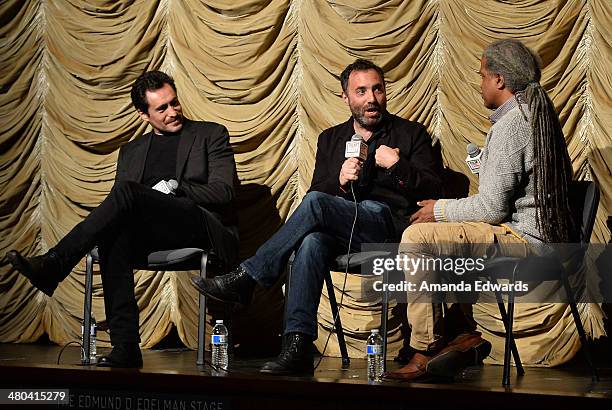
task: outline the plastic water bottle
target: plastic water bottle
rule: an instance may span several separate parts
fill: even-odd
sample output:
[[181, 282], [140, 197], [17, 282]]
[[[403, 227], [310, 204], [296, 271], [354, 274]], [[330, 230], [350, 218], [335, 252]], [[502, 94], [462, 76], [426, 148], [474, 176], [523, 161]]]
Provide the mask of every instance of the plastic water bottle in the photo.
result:
[[223, 324], [223, 320], [216, 320], [216, 324], [213, 328], [211, 337], [212, 351], [212, 364], [220, 369], [227, 370], [228, 368], [228, 332], [227, 327]]
[[371, 333], [367, 340], [367, 347], [366, 351], [367, 357], [367, 373], [369, 381], [381, 381], [383, 372], [383, 342], [378, 329], [372, 329]]
[[[90, 346], [89, 358], [82, 357], [82, 363], [89, 364], [93, 364], [97, 363], [97, 356], [96, 358], [97, 350], [96, 338], [97, 336], [97, 324], [95, 319], [96, 318], [92, 316], [90, 320], [90, 328], [89, 330], [90, 334], [90, 338], [89, 342]], [[81, 330], [81, 334], [83, 334], [83, 328], [84, 324], [82, 322]], [[82, 339], [81, 343], [85, 342]], [[85, 350], [83, 348], [83, 353]]]

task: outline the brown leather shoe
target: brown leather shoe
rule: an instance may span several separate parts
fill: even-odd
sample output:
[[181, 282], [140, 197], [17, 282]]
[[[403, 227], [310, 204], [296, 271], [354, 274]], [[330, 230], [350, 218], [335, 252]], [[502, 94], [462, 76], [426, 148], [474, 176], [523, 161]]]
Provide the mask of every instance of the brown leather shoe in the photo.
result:
[[391, 380], [412, 381], [425, 381], [430, 377], [426, 372], [427, 364], [432, 357], [419, 353], [415, 353], [407, 365], [394, 372], [388, 372], [383, 375], [383, 379]]
[[459, 335], [454, 339], [448, 343], [444, 349], [442, 349], [435, 355], [439, 355], [445, 352], [459, 349], [463, 349], [463, 347], [473, 345], [476, 340], [482, 340], [481, 333], [473, 331], [475, 332], [469, 332], [463, 333]]
[[426, 370], [429, 375], [442, 378], [453, 378], [459, 374], [462, 370], [469, 366], [479, 365], [489, 354], [492, 348], [491, 344], [480, 336], [480, 333], [471, 333], [469, 334], [461, 334], [450, 343], [436, 355], [427, 362], [426, 366]]

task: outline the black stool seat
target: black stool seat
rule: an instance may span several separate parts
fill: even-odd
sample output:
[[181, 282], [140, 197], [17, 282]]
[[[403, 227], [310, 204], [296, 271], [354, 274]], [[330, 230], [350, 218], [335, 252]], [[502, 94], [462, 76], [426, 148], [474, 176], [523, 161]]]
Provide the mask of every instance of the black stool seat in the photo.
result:
[[387, 258], [391, 253], [387, 251], [369, 251], [365, 252], [360, 252], [347, 254], [343, 254], [337, 257], [334, 262], [336, 266], [332, 266], [332, 270], [342, 271], [346, 270], [347, 264], [349, 269], [349, 273], [363, 274], [361, 272], [354, 269], [358, 268], [361, 269], [361, 265], [371, 262], [375, 259], [380, 258]]

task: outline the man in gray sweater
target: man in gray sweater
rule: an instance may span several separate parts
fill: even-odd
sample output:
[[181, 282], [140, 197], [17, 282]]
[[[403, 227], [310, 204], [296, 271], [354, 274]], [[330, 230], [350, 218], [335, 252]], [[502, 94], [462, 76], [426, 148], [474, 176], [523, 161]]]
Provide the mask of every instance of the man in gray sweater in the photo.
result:
[[[519, 256], [530, 253], [530, 245], [546, 242], [565, 242], [569, 240], [572, 226], [568, 202], [568, 189], [572, 174], [571, 165], [560, 124], [552, 103], [539, 83], [541, 73], [537, 56], [520, 42], [515, 40], [500, 40], [488, 46], [481, 59], [481, 93], [486, 107], [495, 110], [490, 119], [492, 126], [487, 136], [481, 159], [478, 193], [467, 198], [419, 201], [421, 209], [411, 216], [411, 226], [404, 231], [400, 252], [412, 259], [430, 259], [446, 255], [484, 255], [491, 244], [497, 244], [504, 253]], [[409, 362], [404, 368], [385, 376], [392, 378], [411, 380], [426, 376], [425, 368], [432, 357], [444, 350], [455, 349], [482, 360], [490, 352], [491, 344], [482, 339], [478, 333], [464, 334], [449, 343], [445, 340], [441, 303], [436, 303], [431, 294], [426, 291], [408, 294], [408, 321], [411, 327]], [[406, 271], [408, 281], [434, 283], [439, 274], [428, 266]]]

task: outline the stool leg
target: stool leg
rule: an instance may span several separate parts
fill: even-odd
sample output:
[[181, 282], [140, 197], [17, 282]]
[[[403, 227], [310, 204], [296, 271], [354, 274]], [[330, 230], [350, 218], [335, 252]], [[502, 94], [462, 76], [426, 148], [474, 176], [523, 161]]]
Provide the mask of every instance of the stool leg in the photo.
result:
[[[517, 370], [517, 375], [521, 376], [525, 373], [514, 338], [512, 333], [510, 333], [511, 340], [510, 341], [510, 345], [512, 354]], [[508, 333], [508, 316], [504, 305], [503, 300], [499, 291], [495, 291], [497, 301], [500, 314], [506, 333]], [[495, 283], [499, 283], [496, 280]]]
[[[383, 373], [386, 372], [387, 346], [387, 332], [388, 312], [389, 296], [389, 292], [388, 287], [386, 287], [383, 296], [382, 301], [381, 324], [381, 332], [383, 340]], [[383, 283], [387, 284], [389, 283], [388, 272], [385, 270], [383, 274]]]
[[510, 385], [510, 368], [511, 348], [514, 343], [513, 332], [514, 304], [515, 294], [514, 289], [515, 281], [520, 264], [516, 263], [510, 281], [511, 289], [508, 296], [508, 310], [504, 356], [504, 364], [502, 385], [506, 387]]
[[511, 342], [513, 339], [513, 327], [514, 305], [514, 293], [512, 290], [509, 295], [508, 304], [508, 323], [506, 333], [504, 356], [503, 380], [502, 382], [503, 386], [510, 386], [510, 369], [511, 347]]
[[233, 334], [232, 325], [232, 318], [233, 306], [230, 304], [224, 304], [224, 323], [228, 330], [228, 341], [227, 339], [228, 347], [228, 355], [232, 355], [234, 352]]
[[93, 256], [89, 252], [86, 257], [86, 270], [85, 285], [84, 308], [83, 320], [82, 337], [83, 344], [82, 350], [81, 365], [90, 365], [90, 350], [91, 346], [90, 341], [91, 314], [92, 310], [93, 264]]
[[287, 317], [287, 298], [289, 294], [292, 272], [293, 263], [295, 255], [293, 252], [288, 262], [287, 267], [287, 271], [285, 280], [284, 299], [283, 325], [283, 331], [281, 337], [282, 342], [284, 348], [284, 339], [285, 339], [284, 335], [286, 331]]
[[584, 354], [591, 371], [593, 382], [599, 382], [599, 377], [596, 366], [594, 365], [588, 344], [588, 342], [584, 328], [580, 317], [569, 281], [565, 273], [562, 278], [563, 283], [571, 310], [572, 315], [578, 332]]
[[350, 359], [348, 355], [345, 339], [337, 302], [335, 296], [334, 286], [332, 281], [330, 272], [328, 270], [325, 277], [325, 282], [327, 286], [328, 293], [332, 316], [335, 320], [333, 326], [335, 327], [342, 358], [342, 364], [343, 368], [350, 366]]
[[[204, 345], [206, 341], [206, 297], [200, 293], [199, 296], [199, 306], [198, 329], [198, 343], [196, 363], [198, 365], [204, 365]], [[200, 275], [202, 279], [206, 279], [207, 274], [208, 258], [208, 254], [203, 252], [201, 259], [201, 264]]]

